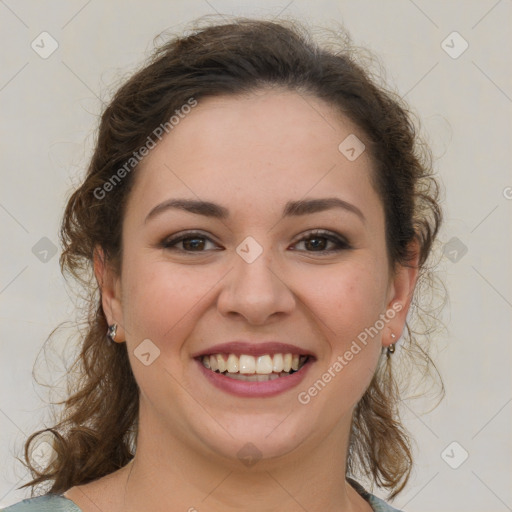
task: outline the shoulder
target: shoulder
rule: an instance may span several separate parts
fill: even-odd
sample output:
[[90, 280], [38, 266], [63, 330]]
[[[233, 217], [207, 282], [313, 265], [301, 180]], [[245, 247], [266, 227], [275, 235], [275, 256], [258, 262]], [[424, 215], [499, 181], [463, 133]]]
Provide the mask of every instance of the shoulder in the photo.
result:
[[72, 501], [58, 494], [47, 494], [44, 495], [24, 500], [2, 509], [0, 509], [0, 512], [82, 512], [80, 508]]
[[403, 512], [395, 508], [394, 508], [381, 499], [365, 490], [363, 486], [351, 478], [347, 478], [347, 480], [350, 484], [370, 505], [373, 511], [374, 512]]
[[401, 511], [391, 506], [385, 502], [381, 499], [371, 494], [368, 494], [368, 500], [374, 512], [401, 512]]

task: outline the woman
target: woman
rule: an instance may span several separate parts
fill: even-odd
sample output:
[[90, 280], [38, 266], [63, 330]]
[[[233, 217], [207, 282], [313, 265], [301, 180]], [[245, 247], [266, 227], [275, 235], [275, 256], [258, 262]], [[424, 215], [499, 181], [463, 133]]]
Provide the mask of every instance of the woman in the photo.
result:
[[[81, 373], [58, 426], [31, 435], [24, 454], [35, 478], [24, 487], [51, 481], [48, 493], [8, 507], [6, 511], [52, 510], [125, 512], [145, 510], [226, 511], [236, 510], [395, 511], [353, 479], [358, 476], [387, 489], [391, 499], [403, 489], [412, 467], [410, 441], [398, 417], [399, 392], [394, 372], [403, 371], [407, 355], [430, 361], [406, 323], [418, 281], [430, 275], [426, 263], [441, 222], [437, 185], [426, 152], [421, 153], [410, 116], [400, 101], [374, 84], [348, 51], [338, 52], [317, 46], [297, 24], [238, 19], [231, 23], [209, 26], [163, 45], [149, 64], [122, 86], [102, 116], [96, 148], [85, 180], [69, 199], [62, 225], [62, 268], [83, 282], [90, 294], [90, 314], [79, 361]], [[36, 467], [30, 455], [42, 432], [52, 435], [53, 456], [47, 467]], [[393, 355], [399, 338], [404, 346]]]

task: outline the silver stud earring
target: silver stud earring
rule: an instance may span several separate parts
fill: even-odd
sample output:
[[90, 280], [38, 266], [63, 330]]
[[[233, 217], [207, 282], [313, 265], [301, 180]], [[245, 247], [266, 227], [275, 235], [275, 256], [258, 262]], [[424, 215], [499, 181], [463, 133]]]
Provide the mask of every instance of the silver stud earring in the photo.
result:
[[[388, 346], [387, 351], [388, 355], [390, 355], [394, 353], [395, 351], [395, 343], [393, 343]], [[391, 337], [394, 341], [396, 337], [397, 336], [393, 333], [391, 333]]]
[[107, 333], [107, 337], [113, 342], [115, 342], [115, 339], [117, 331], [117, 324], [113, 323], [115, 324], [109, 325]]

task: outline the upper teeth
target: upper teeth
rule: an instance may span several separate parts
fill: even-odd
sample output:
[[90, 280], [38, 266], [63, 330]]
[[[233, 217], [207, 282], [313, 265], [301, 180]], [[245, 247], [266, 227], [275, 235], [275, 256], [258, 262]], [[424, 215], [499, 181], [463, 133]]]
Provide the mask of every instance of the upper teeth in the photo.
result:
[[285, 354], [263, 355], [255, 357], [251, 355], [247, 355], [243, 354], [239, 356], [233, 354], [229, 354], [226, 359], [224, 354], [217, 354], [207, 355], [202, 357], [202, 364], [213, 371], [247, 374], [267, 374], [285, 372], [292, 370], [296, 371], [305, 361], [308, 357], [289, 353]]

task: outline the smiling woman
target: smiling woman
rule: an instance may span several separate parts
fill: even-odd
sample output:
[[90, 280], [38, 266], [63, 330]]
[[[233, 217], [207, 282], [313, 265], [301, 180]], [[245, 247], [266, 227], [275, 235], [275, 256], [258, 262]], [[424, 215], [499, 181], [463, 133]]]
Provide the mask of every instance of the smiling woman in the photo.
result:
[[[50, 482], [47, 494], [10, 507], [9, 511], [35, 510], [39, 505], [74, 511], [179, 510], [229, 511], [283, 510], [334, 511], [392, 511], [391, 507], [365, 489], [353, 478], [387, 489], [392, 499], [404, 488], [412, 467], [410, 440], [399, 418], [400, 389], [395, 374], [434, 366], [409, 324], [418, 312], [417, 284], [431, 283], [432, 271], [427, 263], [441, 220], [437, 181], [432, 174], [427, 151], [420, 145], [408, 111], [401, 101], [372, 82], [348, 47], [335, 51], [314, 43], [298, 23], [237, 19], [230, 23], [199, 28], [190, 35], [171, 40], [156, 52], [151, 62], [121, 87], [102, 116], [97, 145], [85, 179], [70, 198], [63, 218], [61, 267], [87, 287], [91, 306], [76, 371], [69, 375], [72, 390], [57, 426], [33, 434], [25, 445], [25, 457], [34, 479], [23, 487]], [[46, 467], [36, 467], [30, 453], [41, 433], [52, 433], [53, 458]], [[194, 106], [148, 150], [146, 142], [193, 98]], [[117, 174], [143, 148], [147, 149], [133, 171]], [[113, 174], [121, 179], [106, 191]]]

